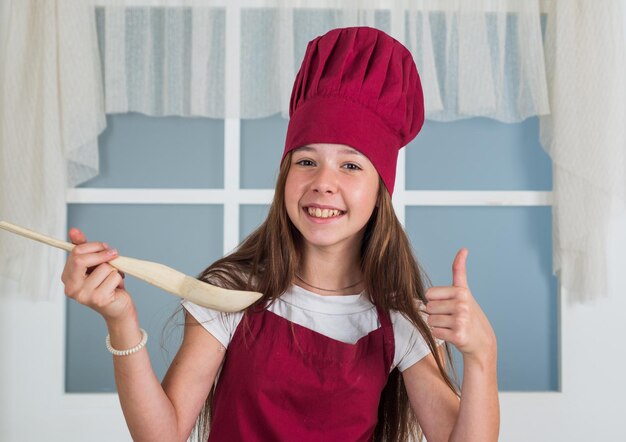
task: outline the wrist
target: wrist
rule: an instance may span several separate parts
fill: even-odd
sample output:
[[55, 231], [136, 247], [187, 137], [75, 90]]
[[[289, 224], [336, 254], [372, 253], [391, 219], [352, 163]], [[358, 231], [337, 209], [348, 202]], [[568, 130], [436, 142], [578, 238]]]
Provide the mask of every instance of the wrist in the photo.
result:
[[481, 367], [488, 367], [495, 366], [497, 362], [497, 342], [495, 333], [492, 332], [482, 337], [479, 344], [474, 347], [472, 351], [466, 352], [463, 353], [464, 366], [467, 363]]
[[142, 336], [141, 340], [138, 344], [133, 347], [126, 349], [117, 349], [112, 346], [110, 334], [105, 338], [105, 343], [107, 350], [115, 356], [127, 356], [135, 353], [139, 351], [144, 348], [147, 342], [148, 338], [147, 332], [143, 329], [140, 329]]
[[116, 349], [126, 349], [131, 348], [138, 344], [142, 339], [142, 334], [137, 316], [135, 312], [131, 312], [119, 318], [105, 320], [109, 333], [111, 346]]
[[137, 325], [137, 328], [139, 323], [137, 314], [133, 304], [130, 304], [129, 306], [123, 314], [115, 317], [109, 318], [105, 317], [105, 322], [110, 333], [113, 332], [126, 330], [133, 325]]
[[480, 354], [463, 354], [463, 361], [464, 369], [479, 369], [483, 371], [497, 367], [497, 352], [495, 348], [484, 352]]

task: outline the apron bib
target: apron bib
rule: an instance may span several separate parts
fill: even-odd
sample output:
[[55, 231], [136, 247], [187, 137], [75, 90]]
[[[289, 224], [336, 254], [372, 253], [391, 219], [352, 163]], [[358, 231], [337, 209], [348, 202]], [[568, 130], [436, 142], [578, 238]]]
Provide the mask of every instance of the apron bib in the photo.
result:
[[214, 407], [209, 442], [260, 442], [295, 441], [299, 442], [342, 441], [371, 441], [378, 417], [378, 407], [381, 394], [386, 383], [394, 355], [394, 338], [390, 317], [377, 307], [381, 327], [364, 336], [354, 344], [344, 343], [292, 322], [268, 310], [256, 313], [246, 312], [251, 333], [247, 329], [244, 316], [236, 329], [226, 354], [214, 397]]

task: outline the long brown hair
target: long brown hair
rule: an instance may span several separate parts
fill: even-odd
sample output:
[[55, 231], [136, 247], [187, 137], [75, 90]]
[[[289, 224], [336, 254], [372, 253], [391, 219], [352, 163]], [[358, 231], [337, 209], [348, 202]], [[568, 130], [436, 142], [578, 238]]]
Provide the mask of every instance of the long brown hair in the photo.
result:
[[[442, 377], [450, 389], [459, 397], [458, 383], [449, 345], [445, 342], [445, 355], [439, 353], [431, 332], [418, 310], [418, 304], [426, 303], [425, 288], [422, 277], [428, 278], [414, 257], [409, 240], [395, 214], [390, 196], [381, 179], [376, 206], [366, 226], [361, 247], [361, 268], [365, 290], [372, 302], [388, 312], [392, 309], [402, 313], [420, 332], [434, 356]], [[282, 162], [277, 180], [275, 194], [266, 220], [241, 243], [235, 251], [213, 263], [199, 275], [198, 279], [227, 288], [260, 292], [265, 295], [248, 309], [258, 310], [279, 297], [289, 288], [299, 264], [302, 237], [290, 220], [285, 209], [284, 192], [287, 176], [291, 163], [291, 151]], [[410, 407], [408, 395], [397, 366], [390, 374], [381, 395], [378, 412], [378, 420], [374, 435], [374, 442], [408, 442], [415, 436], [422, 441], [421, 427]], [[215, 385], [208, 396], [195, 426], [193, 436], [205, 441], [209, 434]], [[454, 382], [447, 372], [444, 356], [447, 358]]]

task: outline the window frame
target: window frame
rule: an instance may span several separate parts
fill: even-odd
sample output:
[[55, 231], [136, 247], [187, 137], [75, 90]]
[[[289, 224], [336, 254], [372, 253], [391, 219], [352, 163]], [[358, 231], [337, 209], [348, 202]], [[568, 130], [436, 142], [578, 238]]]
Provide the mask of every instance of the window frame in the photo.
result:
[[[273, 195], [273, 189], [240, 189], [240, 119], [225, 119], [224, 172], [224, 189], [101, 189], [75, 188], [67, 189], [66, 204], [97, 204], [102, 203], [135, 204], [149, 203], [170, 204], [222, 204], [224, 212], [224, 253], [231, 251], [239, 243], [240, 206], [248, 204], [269, 204]], [[38, 384], [45, 382], [53, 393], [48, 397], [47, 404], [57, 420], [53, 428], [72, 428], [72, 432], [104, 435], [109, 440], [130, 440], [116, 393], [65, 393], [65, 371], [66, 297], [56, 296], [48, 307], [52, 332], [49, 324], [38, 323], [37, 333], [50, 333], [46, 339], [50, 355], [48, 370], [42, 370]], [[575, 347], [568, 342], [569, 312], [562, 308], [563, 291], [559, 283], [557, 297], [558, 325], [558, 347], [561, 352], [558, 358], [558, 392], [499, 392], [502, 415], [501, 427], [509, 427], [520, 430], [512, 440], [526, 440], [535, 431], [527, 426], [527, 422], [535, 422], [535, 428], [550, 428], [554, 410], [566, 408], [564, 391], [571, 389], [571, 384], [563, 381], [572, 378], [570, 365]], [[405, 151], [400, 150], [393, 202], [399, 220], [404, 224], [406, 207], [423, 205], [464, 206], [552, 206], [552, 193], [541, 191], [424, 191], [406, 190]], [[226, 90], [228, 114], [237, 115], [240, 99], [240, 89], [236, 79], [240, 78], [240, 15], [242, 1], [225, 2], [226, 14]], [[391, 15], [391, 35], [396, 36], [404, 35], [404, 19], [400, 14]], [[26, 360], [23, 354], [33, 350], [19, 348], [10, 355], [15, 360]], [[56, 293], [63, 293], [64, 287], [58, 280]], [[41, 392], [29, 392], [37, 397]]]

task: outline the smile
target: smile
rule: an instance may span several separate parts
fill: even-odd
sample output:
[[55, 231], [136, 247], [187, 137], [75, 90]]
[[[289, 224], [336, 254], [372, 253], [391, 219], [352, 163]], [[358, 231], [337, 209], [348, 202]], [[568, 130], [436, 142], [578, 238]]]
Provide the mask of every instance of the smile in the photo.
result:
[[305, 207], [304, 209], [311, 217], [318, 218], [333, 218], [338, 217], [346, 213], [337, 209], [323, 209], [312, 207]]

